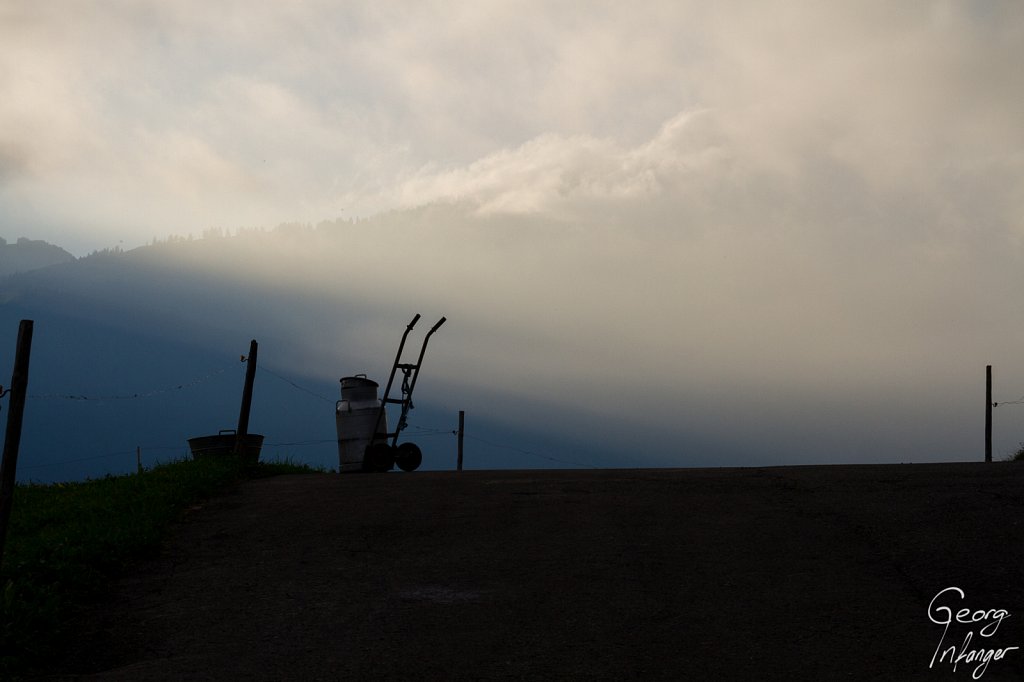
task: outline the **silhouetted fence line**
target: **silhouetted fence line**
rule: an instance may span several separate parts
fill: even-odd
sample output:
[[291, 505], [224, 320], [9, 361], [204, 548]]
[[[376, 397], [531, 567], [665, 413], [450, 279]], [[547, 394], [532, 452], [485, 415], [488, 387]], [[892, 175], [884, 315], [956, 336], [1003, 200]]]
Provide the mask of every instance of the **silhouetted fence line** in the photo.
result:
[[[169, 386], [127, 393], [96, 394], [51, 392], [34, 393], [26, 397], [41, 400], [59, 400], [100, 404], [107, 401], [124, 401], [148, 398], [174, 393], [201, 385], [227, 372], [232, 366], [228, 365], [195, 377], [187, 381]], [[36, 462], [20, 468], [24, 471], [34, 471], [84, 462], [118, 458], [124, 458], [124, 464], [128, 465], [134, 455], [135, 470], [141, 473], [143, 469], [143, 454], [155, 452], [180, 452], [183, 459], [189, 457], [191, 448], [185, 443], [173, 445], [136, 445], [134, 449], [117, 450], [79, 457], [71, 457], [54, 461]], [[239, 427], [243, 434], [247, 430], [256, 366], [294, 388], [320, 400], [334, 404], [330, 399], [291, 380], [257, 362], [257, 344], [254, 339], [250, 344], [248, 356], [242, 354], [241, 361], [246, 364], [246, 378], [239, 418]], [[285, 442], [264, 443], [264, 448], [303, 447], [337, 443], [335, 439], [296, 439]], [[158, 459], [154, 464], [162, 463]]]
[[[19, 466], [19, 472], [35, 471], [72, 464], [109, 459], [122, 458], [127, 466], [134, 460], [138, 465], [144, 456], [157, 452], [161, 453], [174, 452], [180, 453], [180, 459], [190, 458], [190, 452], [186, 443], [176, 445], [143, 445], [130, 449], [111, 451], [98, 454]], [[553, 462], [583, 468], [591, 468], [596, 469], [600, 467], [590, 463], [565, 459], [518, 447], [499, 443], [463, 433], [463, 437], [491, 447], [510, 451]], [[337, 444], [337, 439], [331, 439], [307, 439], [264, 443], [264, 449], [279, 448], [298, 448]], [[415, 432], [417, 438], [442, 436], [449, 437], [458, 436], [458, 430], [433, 429], [415, 426], [410, 426]], [[162, 460], [158, 459], [146, 466], [152, 466], [160, 464]]]
[[[121, 393], [95, 394], [52, 391], [29, 394], [25, 397], [35, 400], [54, 400], [97, 403], [146, 399], [179, 392], [207, 383], [228, 372], [232, 365], [227, 365], [177, 384], [147, 390]], [[133, 448], [45, 462], [34, 462], [20, 468], [24, 471], [38, 471], [78, 463], [118, 458], [124, 458], [125, 468], [133, 468], [140, 473], [144, 470], [142, 458], [155, 452], [180, 452], [183, 458], [188, 458], [190, 451], [188, 444], [137, 446]], [[464, 429], [465, 411], [459, 411], [459, 428], [452, 430], [411, 425], [412, 433], [418, 437], [456, 436], [457, 440], [457, 470], [461, 470], [463, 463], [463, 445], [465, 437], [493, 448], [501, 449], [552, 462], [576, 467], [599, 468], [592, 464], [554, 456], [465, 434]], [[320, 401], [335, 405], [336, 401], [256, 361], [255, 340], [250, 347], [250, 357], [241, 356], [241, 360], [246, 363], [246, 387], [243, 391], [243, 404], [240, 417], [240, 426], [247, 427], [248, 403], [251, 399], [252, 383], [256, 368], [294, 389]], [[338, 443], [336, 438], [326, 439], [297, 439], [263, 444], [263, 449], [312, 447]], [[158, 460], [150, 465], [162, 463]]]

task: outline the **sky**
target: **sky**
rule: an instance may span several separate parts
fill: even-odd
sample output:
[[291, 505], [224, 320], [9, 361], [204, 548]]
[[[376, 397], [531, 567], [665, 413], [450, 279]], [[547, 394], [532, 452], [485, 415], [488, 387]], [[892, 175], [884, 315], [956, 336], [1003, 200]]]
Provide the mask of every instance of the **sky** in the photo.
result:
[[[752, 449], [764, 446], [777, 461], [828, 442], [832, 460], [973, 457], [979, 442], [984, 366], [994, 364], [1008, 401], [1024, 395], [1024, 267], [1024, 11], [1018, 2], [588, 2], [275, 2], [0, 2], [0, 237], [46, 239], [79, 254], [116, 245], [129, 249], [174, 234], [392, 215], [402, 234], [353, 233], [353, 251], [400, 258], [406, 277], [381, 295], [415, 301], [463, 323], [463, 333], [440, 358], [439, 371], [452, 384], [471, 374], [478, 389], [500, 384], [536, 400], [575, 406], [602, 422], [627, 406], [635, 423], [666, 424]], [[323, 288], [328, 262], [302, 273], [277, 273], [281, 286]], [[1024, 421], [1024, 410], [998, 413], [1005, 434]]]

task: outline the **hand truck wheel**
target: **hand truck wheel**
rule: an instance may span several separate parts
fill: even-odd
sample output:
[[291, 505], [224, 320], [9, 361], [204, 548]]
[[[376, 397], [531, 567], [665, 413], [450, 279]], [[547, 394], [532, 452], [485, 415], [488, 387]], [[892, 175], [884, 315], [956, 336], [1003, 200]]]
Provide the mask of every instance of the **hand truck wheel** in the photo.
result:
[[400, 469], [406, 472], [410, 472], [416, 470], [420, 465], [422, 461], [422, 454], [420, 448], [416, 445], [410, 442], [406, 442], [397, 446], [397, 451], [395, 455], [395, 462]]

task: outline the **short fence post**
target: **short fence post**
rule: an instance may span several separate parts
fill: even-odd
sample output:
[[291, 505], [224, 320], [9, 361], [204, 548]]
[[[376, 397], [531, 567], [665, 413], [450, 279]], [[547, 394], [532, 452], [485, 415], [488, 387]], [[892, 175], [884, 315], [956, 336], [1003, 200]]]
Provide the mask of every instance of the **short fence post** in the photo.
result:
[[463, 469], [463, 456], [464, 426], [464, 418], [465, 412], [460, 410], [459, 413], [459, 423], [457, 437], [458, 435], [457, 466], [457, 471], [461, 472]]
[[985, 423], [985, 462], [992, 462], [992, 411], [993, 407], [992, 398], [992, 365], [986, 366], [986, 400]]
[[26, 398], [32, 337], [34, 321], [30, 320], [22, 320], [19, 327], [14, 367], [9, 391], [11, 398], [9, 407], [2, 459], [0, 463], [0, 565], [2, 563], [16, 480], [16, 468], [21, 436], [23, 412]]

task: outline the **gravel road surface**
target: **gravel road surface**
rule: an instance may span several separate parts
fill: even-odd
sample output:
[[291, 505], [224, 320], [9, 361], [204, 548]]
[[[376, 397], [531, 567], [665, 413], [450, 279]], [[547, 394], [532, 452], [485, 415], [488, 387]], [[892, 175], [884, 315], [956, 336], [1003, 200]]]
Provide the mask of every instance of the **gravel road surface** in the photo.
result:
[[250, 481], [189, 511], [157, 558], [133, 565], [108, 602], [82, 613], [75, 623], [81, 633], [53, 679], [114, 680], [628, 679], [701, 680], [1024, 680], [1024, 463], [978, 463], [667, 470], [447, 472], [290, 476]]

